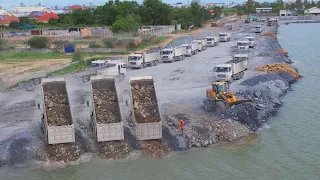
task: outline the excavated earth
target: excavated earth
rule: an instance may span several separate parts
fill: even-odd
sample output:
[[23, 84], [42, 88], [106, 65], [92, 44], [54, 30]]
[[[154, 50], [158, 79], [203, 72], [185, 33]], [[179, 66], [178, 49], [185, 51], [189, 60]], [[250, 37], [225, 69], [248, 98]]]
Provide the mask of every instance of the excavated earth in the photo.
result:
[[111, 142], [98, 142], [98, 151], [100, 156], [106, 159], [119, 159], [127, 157], [133, 150], [125, 141], [113, 141]]

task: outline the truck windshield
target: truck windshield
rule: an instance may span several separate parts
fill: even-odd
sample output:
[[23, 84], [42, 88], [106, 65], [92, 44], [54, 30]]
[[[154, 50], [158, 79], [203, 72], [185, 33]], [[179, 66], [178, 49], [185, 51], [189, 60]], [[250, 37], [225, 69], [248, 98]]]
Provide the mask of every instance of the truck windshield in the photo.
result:
[[139, 60], [139, 57], [135, 56], [129, 56], [128, 59], [130, 61], [134, 61]]
[[187, 48], [185, 49], [191, 49], [191, 47], [189, 46], [182, 46]]
[[240, 46], [247, 46], [249, 44], [245, 43], [237, 43], [239, 47]]
[[218, 85], [213, 85], [213, 90], [219, 93], [223, 92], [227, 92], [227, 86], [224, 85], [226, 84], [220, 84]]
[[226, 34], [219, 34], [220, 37], [222, 37], [226, 36]]
[[172, 54], [172, 51], [162, 51], [162, 54], [166, 55], [171, 54]]
[[91, 63], [91, 67], [96, 67], [103, 66], [105, 64], [99, 63]]
[[207, 41], [213, 41], [213, 38], [207, 38]]
[[239, 61], [245, 61], [247, 59], [244, 57], [235, 57], [234, 60]]
[[227, 67], [215, 67], [214, 70], [216, 72], [229, 72], [230, 70], [229, 69], [231, 68]]
[[255, 39], [249, 38], [248, 39], [250, 42], [254, 40]]

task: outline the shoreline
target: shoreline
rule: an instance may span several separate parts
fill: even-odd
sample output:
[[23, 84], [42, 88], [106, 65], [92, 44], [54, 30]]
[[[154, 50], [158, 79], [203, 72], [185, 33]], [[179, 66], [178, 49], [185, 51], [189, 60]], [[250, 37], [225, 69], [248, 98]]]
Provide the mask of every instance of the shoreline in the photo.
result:
[[[257, 76], [253, 75], [247, 79], [243, 81], [238, 85], [235, 83], [237, 95], [245, 98], [250, 97], [255, 98], [255, 102], [247, 105], [237, 106], [232, 109], [230, 117], [222, 117], [203, 112], [201, 108], [188, 115], [182, 114], [194, 107], [179, 107], [179, 105], [173, 103], [174, 107], [172, 111], [178, 110], [172, 114], [169, 112], [170, 104], [167, 108], [162, 106], [163, 111], [167, 111], [167, 113], [161, 113], [163, 118], [164, 125], [163, 134], [163, 139], [173, 151], [181, 151], [188, 150], [193, 147], [204, 147], [221, 142], [233, 142], [256, 133], [254, 132], [268, 119], [272, 116], [276, 115], [278, 108], [282, 106], [281, 97], [291, 90], [290, 83], [290, 76], [285, 79], [279, 75], [262, 74]], [[260, 40], [272, 46], [268, 53], [273, 53], [276, 59], [270, 58], [269, 62], [263, 62], [264, 64], [273, 63], [273, 61], [280, 61], [291, 62], [290, 58], [278, 54], [274, 52], [277, 49], [281, 48], [277, 38], [266, 37], [270, 40]], [[22, 150], [31, 144], [37, 147], [44, 142], [38, 142], [38, 139], [41, 139], [38, 134], [38, 126], [33, 123], [34, 127], [28, 131], [30, 139], [26, 139], [24, 144], [17, 141], [18, 145]], [[89, 135], [82, 132], [83, 123], [79, 125], [81, 126], [76, 129], [80, 132], [76, 132], [77, 139], [81, 141], [80, 143], [81, 149], [85, 149], [84, 152], [87, 153], [95, 152], [89, 147], [84, 147], [92, 144]], [[23, 152], [15, 156], [15, 158], [10, 157], [7, 161], [3, 161], [6, 157], [0, 157], [0, 166], [6, 164], [11, 164], [10, 161], [18, 161], [16, 158], [24, 156], [23, 160], [27, 162], [35, 157], [27, 152]], [[132, 132], [129, 127], [126, 127], [125, 133], [130, 145], [134, 149], [141, 149]], [[177, 118], [185, 118], [187, 123], [186, 131], [184, 135], [179, 135], [177, 131], [176, 122]], [[8, 147], [7, 143], [1, 140], [2, 151], [5, 156], [11, 148], [12, 144]], [[255, 64], [259, 56], [253, 53], [253, 59], [249, 59], [249, 63]], [[261, 47], [258, 47], [253, 51], [262, 52]], [[14, 136], [18, 136], [26, 137], [17, 132]], [[268, 93], [263, 91], [267, 90], [275, 93]], [[254, 114], [248, 118], [247, 114]], [[244, 30], [236, 33], [242, 34]], [[275, 33], [278, 28], [273, 28]], [[229, 53], [232, 54], [232, 47]], [[198, 122], [193, 120], [198, 118]], [[31, 116], [26, 118], [32, 119]], [[254, 85], [255, 88], [250, 88]], [[256, 72], [254, 69], [252, 72]], [[180, 116], [175, 115], [180, 114]]]

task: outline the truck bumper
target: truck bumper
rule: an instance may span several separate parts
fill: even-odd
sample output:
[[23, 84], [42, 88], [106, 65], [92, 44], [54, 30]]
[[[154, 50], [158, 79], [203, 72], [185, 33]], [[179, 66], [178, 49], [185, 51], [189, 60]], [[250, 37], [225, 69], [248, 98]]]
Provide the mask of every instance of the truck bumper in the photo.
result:
[[162, 61], [165, 62], [173, 62], [173, 59], [171, 59], [163, 58]]

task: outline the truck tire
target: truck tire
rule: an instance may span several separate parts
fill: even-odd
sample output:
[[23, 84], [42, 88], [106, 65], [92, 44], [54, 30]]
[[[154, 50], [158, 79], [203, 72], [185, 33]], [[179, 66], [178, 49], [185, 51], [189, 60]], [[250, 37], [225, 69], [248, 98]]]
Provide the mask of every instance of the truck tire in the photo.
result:
[[185, 60], [185, 55], [183, 55], [182, 58], [182, 60]]
[[209, 102], [211, 101], [210, 97], [206, 97], [208, 98], [203, 99], [203, 102], [205, 111], [210, 112], [211, 112], [215, 109], [213, 108], [214, 106]]
[[154, 66], [157, 66], [158, 62], [159, 61], [154, 61]]
[[140, 64], [139, 69], [143, 69], [144, 68], [144, 64]]
[[150, 62], [150, 65], [148, 66], [152, 67], [153, 66], [155, 61]]

